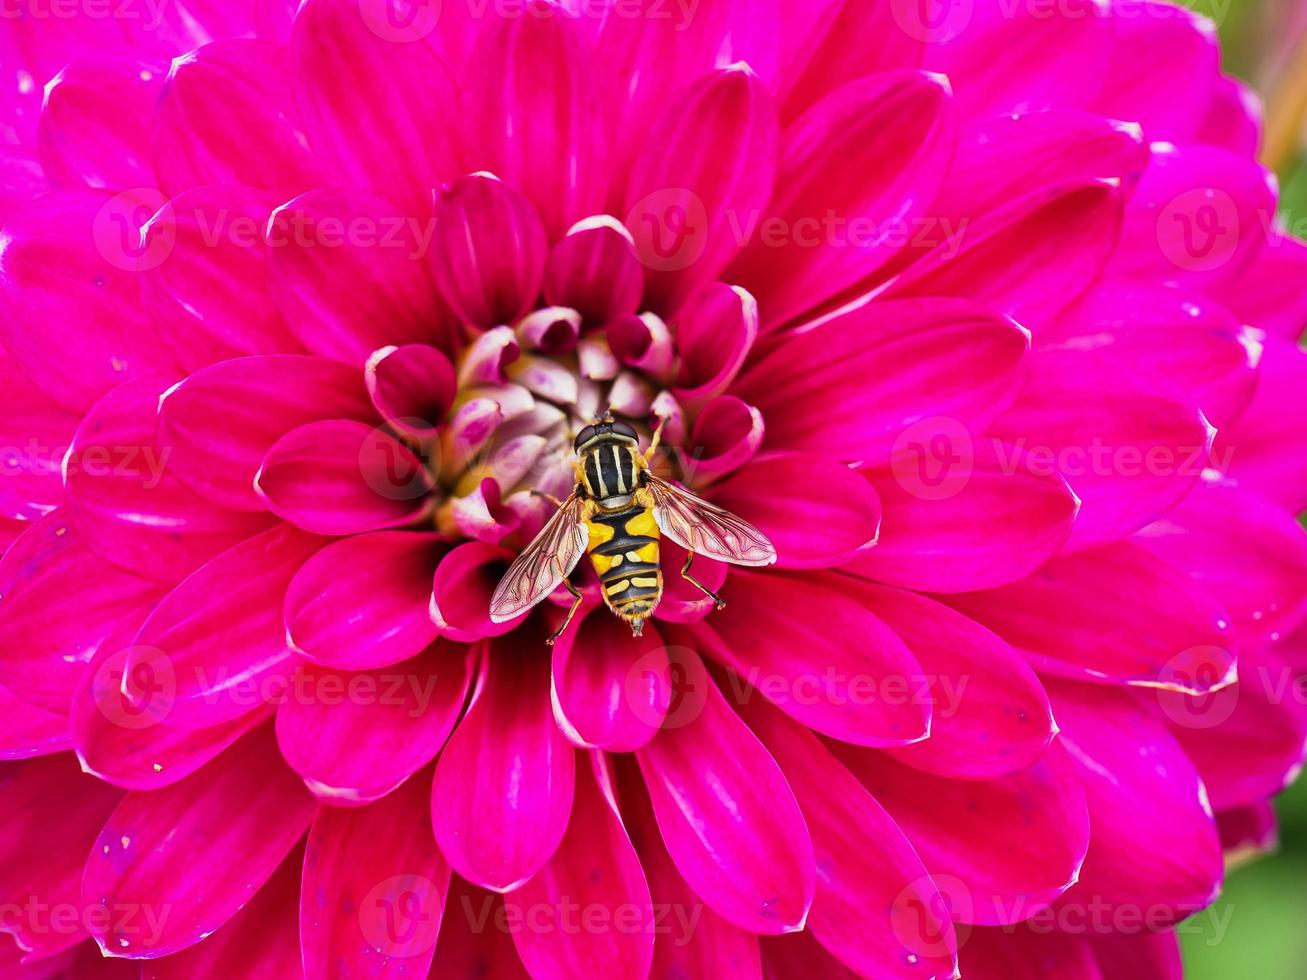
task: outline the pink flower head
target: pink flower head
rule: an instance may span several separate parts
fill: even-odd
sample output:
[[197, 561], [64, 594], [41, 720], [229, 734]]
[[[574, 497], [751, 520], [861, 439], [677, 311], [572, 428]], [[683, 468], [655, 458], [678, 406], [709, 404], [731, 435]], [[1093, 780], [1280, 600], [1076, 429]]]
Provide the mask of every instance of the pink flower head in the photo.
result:
[[[1217, 896], [1225, 848], [1266, 846], [1275, 832], [1268, 802], [1301, 763], [1307, 716], [1294, 680], [1307, 663], [1307, 542], [1294, 517], [1307, 503], [1305, 247], [1274, 228], [1275, 185], [1254, 160], [1260, 127], [1247, 92], [1219, 73], [1213, 28], [1199, 17], [1151, 2], [953, 3], [934, 13], [908, 0], [632, 0], [184, 2], [121, 16], [24, 14], [5, 18], [0, 230], [0, 515], [8, 542], [0, 572], [0, 905], [0, 964], [16, 976], [147, 977], [915, 978], [1172, 977], [1180, 970], [1174, 928]], [[664, 597], [639, 639], [603, 607], [594, 575], [578, 565], [582, 612], [552, 650], [543, 643], [571, 603], [566, 590], [507, 623], [491, 620], [488, 600], [510, 563], [574, 486], [572, 437], [606, 409], [647, 438], [664, 423], [658, 472], [759, 527], [779, 553], [772, 568], [694, 565], [723, 610], [679, 574], [685, 551], [663, 539]]]

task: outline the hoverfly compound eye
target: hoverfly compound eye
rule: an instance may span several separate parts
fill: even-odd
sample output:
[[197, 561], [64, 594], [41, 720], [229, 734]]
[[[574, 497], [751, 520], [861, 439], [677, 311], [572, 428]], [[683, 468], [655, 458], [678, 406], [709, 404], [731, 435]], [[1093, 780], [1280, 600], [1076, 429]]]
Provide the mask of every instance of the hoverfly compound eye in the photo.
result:
[[580, 447], [592, 439], [596, 434], [596, 427], [593, 425], [588, 425], [579, 432], [574, 441], [574, 450], [579, 451]]
[[623, 422], [614, 422], [612, 425], [613, 432], [618, 435], [627, 437], [633, 440], [638, 440], [637, 434], [634, 428], [628, 424]]

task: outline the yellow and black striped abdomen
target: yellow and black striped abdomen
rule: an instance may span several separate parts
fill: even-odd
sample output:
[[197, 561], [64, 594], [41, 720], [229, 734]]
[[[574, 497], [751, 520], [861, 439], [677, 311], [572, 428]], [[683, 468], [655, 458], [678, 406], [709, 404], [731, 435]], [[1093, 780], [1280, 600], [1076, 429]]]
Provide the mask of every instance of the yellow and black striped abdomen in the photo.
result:
[[627, 619], [644, 618], [652, 612], [661, 597], [663, 584], [659, 558], [659, 531], [650, 507], [638, 502], [628, 508], [612, 512], [598, 510], [588, 519], [589, 541], [587, 549], [601, 584], [605, 601], [616, 613]]

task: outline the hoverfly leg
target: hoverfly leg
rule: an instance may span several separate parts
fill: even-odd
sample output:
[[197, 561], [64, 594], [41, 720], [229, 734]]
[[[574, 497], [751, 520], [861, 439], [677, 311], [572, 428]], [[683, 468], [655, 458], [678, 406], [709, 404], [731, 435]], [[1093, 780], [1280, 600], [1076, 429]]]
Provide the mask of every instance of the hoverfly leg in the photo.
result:
[[716, 593], [708, 589], [694, 577], [689, 574], [690, 567], [695, 556], [694, 552], [689, 552], [681, 571], [682, 578], [690, 583], [697, 588], [707, 596], [714, 600], [716, 610], [725, 608], [725, 601]]
[[564, 502], [552, 494], [539, 490], [533, 489], [529, 492], [533, 496], [542, 498], [548, 500], [557, 507], [561, 507]]
[[660, 446], [663, 431], [667, 420], [666, 416], [660, 417], [657, 425], [653, 433], [650, 444], [644, 455], [646, 462], [651, 461]]
[[573, 596], [573, 602], [565, 619], [558, 629], [547, 638], [546, 644], [552, 647], [560, 636], [566, 631], [583, 601], [583, 593], [572, 584], [568, 578], [564, 577], [562, 583]]

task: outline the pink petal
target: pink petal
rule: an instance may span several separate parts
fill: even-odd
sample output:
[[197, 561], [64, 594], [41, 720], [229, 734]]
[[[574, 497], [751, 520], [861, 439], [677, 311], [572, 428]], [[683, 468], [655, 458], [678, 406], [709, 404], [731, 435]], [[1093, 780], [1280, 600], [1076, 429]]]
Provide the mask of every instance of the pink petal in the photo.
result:
[[278, 710], [276, 728], [282, 756], [320, 799], [329, 804], [351, 806], [379, 799], [394, 790], [436, 755], [454, 727], [465, 700], [478, 659], [465, 648], [440, 642], [418, 657], [395, 665], [364, 672], [348, 673], [304, 663], [291, 681], [291, 691]]
[[643, 271], [635, 255], [633, 238], [628, 230], [608, 214], [577, 222], [551, 250], [544, 273], [543, 294], [547, 303], [576, 310], [588, 327], [600, 327], [621, 316], [636, 313], [643, 293]]
[[286, 640], [281, 607], [286, 589], [295, 572], [325, 542], [282, 523], [214, 558], [166, 595], [144, 623], [123, 665], [125, 695], [137, 706], [152, 705], [159, 698], [168, 723], [185, 729], [203, 728], [240, 717], [282, 693], [297, 661]]
[[1307, 420], [1297, 407], [1307, 381], [1307, 355], [1297, 344], [1275, 337], [1266, 337], [1252, 400], [1245, 413], [1232, 425], [1219, 431], [1212, 452], [1213, 462], [1241, 485], [1296, 513], [1307, 508], [1307, 455], [1288, 448], [1302, 445], [1307, 436]]
[[781, 4], [781, 15], [784, 20], [780, 41], [789, 70], [782, 72], [781, 85], [789, 89], [784, 105], [787, 121], [841, 85], [874, 73], [920, 67], [930, 31], [918, 8], [909, 5], [879, 4], [871, 6], [823, 0], [803, 5]]
[[600, 89], [593, 69], [594, 59], [581, 19], [552, 4], [530, 0], [518, 16], [494, 18], [484, 29], [472, 54], [465, 92], [467, 128], [465, 161], [467, 169], [493, 172], [524, 193], [538, 209], [549, 237], [557, 240], [572, 223], [600, 209], [604, 193], [606, 140], [601, 128]]
[[390, 978], [427, 975], [435, 948], [449, 890], [450, 868], [435, 846], [422, 802], [429, 791], [425, 780], [415, 779], [380, 801], [362, 809], [320, 808], [309, 835], [304, 863], [299, 927], [307, 976], [360, 976]]
[[720, 394], [728, 387], [742, 367], [752, 348], [758, 332], [758, 306], [753, 297], [742, 289], [713, 282], [696, 292], [679, 311], [673, 329], [677, 349], [681, 359], [676, 378], [676, 395], [682, 403], [701, 402]]
[[58, 185], [123, 190], [154, 186], [150, 141], [153, 108], [163, 85], [164, 73], [159, 65], [125, 57], [91, 56], [69, 65], [47, 84], [38, 137], [42, 164], [49, 179]]
[[1135, 187], [1149, 163], [1150, 152], [1138, 126], [1078, 110], [1057, 109], [972, 120], [960, 139], [952, 166], [931, 211], [941, 217], [936, 225], [923, 224], [911, 251], [921, 253], [938, 244], [941, 236], [967, 236], [973, 220], [1027, 196], [1035, 189], [1049, 189], [1073, 180], [1116, 179], [1129, 191]]
[[437, 842], [453, 867], [469, 880], [500, 892], [515, 888], [545, 866], [563, 838], [572, 808], [576, 755], [555, 724], [549, 698], [549, 661], [543, 654], [543, 637], [533, 631], [488, 645], [468, 711], [441, 754], [437, 765], [432, 797], [432, 817]]
[[663, 843], [642, 777], [634, 762], [618, 761], [618, 789], [627, 830], [637, 850], [656, 910], [667, 909], [661, 927], [656, 923], [652, 977], [720, 977], [732, 980], [761, 980], [757, 937], [725, 920], [705, 904], [682, 877]]
[[780, 5], [767, 2], [711, 4], [700, 9], [662, 7], [659, 0], [636, 0], [622, 8], [621, 15], [604, 17], [595, 47], [603, 78], [624, 80], [610, 93], [608, 110], [614, 121], [613, 145], [624, 150], [611, 164], [614, 174], [630, 174], [632, 160], [648, 153], [645, 148], [660, 146], [648, 140], [650, 128], [666, 109], [669, 80], [686, 81], [701, 78], [706, 72], [742, 62], [769, 84], [776, 79], [779, 47], [783, 40], [779, 35]]
[[646, 305], [661, 315], [669, 315], [700, 285], [714, 280], [743, 245], [737, 224], [766, 205], [772, 191], [778, 138], [775, 108], [763, 84], [747, 65], [735, 65], [703, 76], [666, 103], [642, 139], [651, 150], [636, 156], [624, 198], [625, 223], [635, 238], [637, 255], [646, 269]]
[[681, 692], [694, 699], [681, 708], [682, 713], [636, 754], [665, 846], [686, 882], [716, 913], [741, 928], [766, 935], [802, 929], [812, 902], [815, 885], [813, 849], [804, 820], [785, 778], [767, 751], [729, 707], [696, 655], [687, 649], [681, 657]]
[[767, 423], [767, 448], [838, 454], [841, 459], [875, 462], [886, 459], [907, 428], [924, 439], [935, 426], [980, 425], [994, 416], [1015, 394], [1021, 382], [1029, 336], [1013, 322], [961, 301], [935, 299], [896, 303], [870, 303], [809, 330], [790, 335], [751, 364], [732, 391], [762, 411]]
[[384, 198], [364, 191], [321, 188], [287, 202], [274, 212], [267, 231], [270, 290], [300, 343], [315, 353], [361, 367], [375, 349], [389, 344], [430, 343], [447, 347], [453, 326], [435, 288], [427, 263], [432, 230]]
[[215, 555], [269, 526], [269, 515], [228, 510], [194, 492], [167, 469], [168, 455], [156, 437], [160, 396], [168, 389], [170, 377], [147, 377], [122, 385], [98, 401], [82, 420], [64, 463], [69, 518], [83, 540], [108, 562], [170, 584], [190, 574]]
[[814, 568], [841, 565], [873, 543], [878, 536], [882, 514], [881, 501], [868, 482], [848, 467], [823, 455], [796, 453], [775, 453], [756, 458], [731, 477], [713, 486], [709, 494], [713, 501], [752, 523], [768, 537], [776, 549], [778, 568]]
[[762, 937], [759, 942], [763, 980], [791, 980], [796, 977], [819, 975], [825, 980], [859, 980], [858, 974], [844, 966], [822, 947], [810, 931], [806, 930], [775, 937]]
[[491, 174], [472, 174], [442, 188], [435, 200], [436, 235], [430, 259], [440, 293], [462, 321], [484, 329], [514, 322], [531, 308], [540, 292], [547, 247], [544, 229], [532, 202]]
[[1150, 16], [1145, 4], [1117, 4], [1109, 66], [1103, 75], [1103, 88], [1093, 103], [1094, 110], [1108, 117], [1141, 123], [1148, 141], [1182, 142], [1191, 139], [1199, 128], [1219, 76], [1219, 48], [1215, 25], [1205, 17], [1178, 8], [1172, 16]]
[[60, 715], [21, 700], [7, 688], [0, 686], [0, 760], [14, 760], [46, 755], [72, 748], [68, 720]]
[[263, 232], [276, 199], [267, 192], [237, 187], [207, 187], [185, 191], [163, 206], [150, 220], [145, 229], [146, 241], [156, 242], [162, 259], [142, 272], [142, 300], [183, 367], [192, 370], [233, 357], [254, 354], [299, 353], [303, 350], [272, 300], [267, 281], [268, 252]]
[[1228, 282], [1216, 284], [1212, 294], [1244, 321], [1278, 337], [1296, 342], [1307, 328], [1307, 297], [1292, 285], [1307, 274], [1307, 245], [1292, 236], [1271, 232], [1267, 237], [1265, 245], [1253, 261]]
[[421, 518], [428, 505], [427, 496], [433, 485], [432, 474], [410, 448], [380, 428], [348, 420], [329, 420], [306, 423], [282, 436], [267, 452], [255, 478], [255, 486], [271, 511], [300, 527], [318, 534], [345, 535], [408, 525]]
[[1196, 138], [1200, 142], [1227, 148], [1244, 157], [1256, 157], [1262, 140], [1263, 110], [1260, 97], [1250, 86], [1233, 77], [1222, 76], [1217, 80]]
[[1180, 390], [1192, 392], [1205, 417], [1221, 430], [1240, 416], [1248, 406], [1259, 383], [1257, 370], [1262, 350], [1257, 335], [1222, 306], [1208, 298], [1177, 288], [1110, 280], [1094, 289], [1056, 324], [1041, 333], [1036, 345], [1085, 350], [1105, 350], [1170, 379]]
[[769, 329], [775, 329], [874, 273], [902, 248], [934, 199], [949, 162], [956, 136], [956, 124], [947, 80], [929, 73], [902, 71], [869, 75], [836, 90], [787, 127], [783, 137], [776, 196], [765, 212], [740, 212], [749, 244], [725, 276], [744, 285], [757, 296]]
[[1182, 748], [1161, 723], [1139, 708], [1130, 692], [1104, 686], [1055, 681], [1048, 684], [1063, 742], [1079, 774], [1089, 808], [1092, 836], [1078, 886], [1061, 900], [1065, 909], [1085, 909], [1089, 899], [1113, 909], [1149, 908], [1152, 926], [1167, 926], [1207, 906], [1215, 897], [1224, 873], [1222, 847], [1198, 772]]
[[59, 906], [88, 911], [94, 906], [81, 902], [82, 866], [101, 826], [123, 795], [120, 791], [81, 774], [71, 753], [62, 753], [4, 766], [0, 782], [0, 807], [7, 816], [0, 839], [0, 899], [5, 909], [5, 931], [35, 958], [51, 955], [76, 944], [87, 936], [83, 923], [90, 921], [90, 915], [58, 919], [62, 928], [54, 928], [50, 915]]
[[1239, 682], [1216, 692], [1193, 697], [1178, 692], [1158, 691], [1156, 697], [1157, 710], [1198, 770], [1213, 807], [1218, 810], [1258, 803], [1282, 791], [1301, 771], [1307, 739], [1307, 712], [1294, 692], [1295, 673], [1274, 654], [1249, 645], [1240, 651]]
[[174, 785], [152, 793], [129, 793], [109, 818], [91, 850], [82, 885], [83, 907], [111, 910], [129, 907], [169, 910], [150, 930], [121, 916], [90, 917], [93, 935], [107, 954], [147, 959], [163, 956], [195, 944], [232, 917], [269, 878], [310, 824], [314, 802], [293, 774], [279, 762], [270, 727], [248, 735], [205, 768]]
[[1179, 506], [1144, 531], [1137, 540], [1154, 554], [1184, 570], [1190, 580], [1217, 599], [1230, 615], [1237, 635], [1247, 643], [1254, 640], [1275, 640], [1290, 633], [1307, 618], [1307, 536], [1295, 516], [1251, 492], [1208, 474]]
[[1109, 267], [1114, 274], [1129, 278], [1156, 279], [1202, 289], [1234, 279], [1268, 241], [1268, 215], [1275, 213], [1275, 180], [1260, 165], [1220, 148], [1194, 145], [1178, 148], [1169, 144], [1154, 144], [1151, 162], [1127, 208], [1120, 245]]
[[33, 522], [0, 559], [0, 682], [31, 704], [64, 716], [84, 669], [121, 618], [150, 603], [161, 591], [157, 584], [105, 563], [87, 547], [61, 509]]
[[883, 808], [810, 732], [757, 701], [745, 708], [744, 718], [773, 754], [792, 785], [812, 834], [818, 872], [817, 889], [807, 927], [826, 949], [861, 975], [929, 978], [953, 974], [957, 947], [948, 910], [907, 837]]
[[[512, 934], [522, 961], [534, 980], [558, 980], [588, 976], [647, 977], [653, 958], [656, 922], [650, 891], [640, 862], [618, 814], [605, 763], [599, 754], [589, 755], [593, 765], [579, 766], [573, 811], [565, 836], [550, 861], [527, 883], [505, 896], [505, 909], [529, 925]], [[577, 906], [587, 911], [588, 924], [576, 933], [560, 927], [537, 929], [528, 926], [534, 922], [560, 923]]]
[[[131, 271], [155, 259], [155, 254], [141, 245], [137, 229], [155, 208], [132, 199], [88, 191], [67, 191], [42, 198], [38, 206], [27, 208], [8, 222], [0, 246], [0, 299], [7, 312], [0, 320], [0, 343], [27, 370], [33, 383], [67, 408], [83, 411], [114, 386], [147, 373], [172, 369], [172, 360], [139, 306], [138, 279]], [[68, 323], [80, 324], [77, 344], [68, 344], [65, 331]]]
[[1279, 851], [1279, 834], [1278, 817], [1274, 804], [1268, 800], [1216, 812], [1215, 817], [1223, 850], [1231, 853], [1232, 860], [1236, 862], [1241, 858], [1255, 857]]
[[852, 567], [856, 574], [907, 588], [940, 592], [961, 592], [998, 586], [1024, 578], [1060, 550], [1071, 533], [1081, 503], [1059, 474], [1033, 464], [1028, 454], [992, 439], [975, 443], [960, 429], [961, 438], [941, 443], [939, 434], [919, 443], [912, 436], [892, 461], [864, 471], [883, 505], [881, 532], [875, 546], [857, 558]]
[[422, 10], [415, 10], [417, 31], [403, 29], [403, 13], [389, 7], [359, 4], [356, 0], [311, 0], [296, 13], [290, 45], [292, 82], [315, 153], [322, 155], [343, 184], [368, 188], [393, 196], [409, 215], [429, 214], [432, 188], [457, 173], [458, 94], [445, 64], [430, 41], [421, 36]]
[[440, 974], [455, 977], [483, 977], [492, 980], [532, 980], [522, 965], [512, 940], [513, 927], [524, 928], [521, 923], [510, 922], [503, 902], [498, 896], [465, 882], [457, 875], [453, 875], [434, 961]]
[[153, 164], [163, 191], [171, 197], [193, 187], [218, 184], [246, 186], [274, 191], [284, 199], [304, 191], [318, 182], [316, 162], [309, 152], [292, 106], [288, 57], [283, 45], [256, 39], [233, 39], [208, 44], [173, 63], [157, 109]]
[[[84, 675], [72, 701], [70, 724], [74, 747], [84, 770], [112, 784], [135, 790], [152, 790], [175, 783], [200, 768], [229, 747], [237, 739], [269, 718], [272, 710], [254, 710], [239, 718], [200, 728], [177, 728], [166, 724], [175, 704], [175, 672], [169, 673], [169, 662], [156, 651], [141, 652], [134, 642], [151, 609], [145, 608], [123, 618], [100, 648]], [[136, 679], [127, 676], [128, 663], [135, 658]], [[147, 695], [134, 702], [125, 692], [139, 693], [143, 688]]]
[[970, 298], [1012, 316], [1033, 330], [1052, 319], [1094, 283], [1118, 245], [1125, 197], [1118, 179], [1077, 180], [1046, 186], [1004, 204], [970, 224], [960, 237], [949, 236], [884, 288], [883, 294], [890, 297], [956, 296]]
[[376, 410], [386, 422], [406, 435], [419, 439], [430, 438], [443, 423], [457, 395], [457, 381], [454, 369], [448, 358], [437, 348], [423, 344], [410, 344], [397, 347], [381, 347], [368, 360], [365, 370], [365, 381], [369, 395]]
[[754, 407], [736, 397], [727, 395], [712, 399], [702, 409], [697, 417], [684, 450], [686, 470], [697, 480], [705, 481], [737, 470], [756, 455], [764, 440], [765, 426], [761, 413]]
[[1091, 936], [1089, 940], [1096, 961], [1104, 978], [1120, 978], [1124, 980], [1182, 980], [1183, 966], [1178, 936], [1174, 931], [1142, 931], [1132, 934], [1116, 932]]
[[647, 624], [641, 638], [633, 639], [626, 624], [603, 609], [595, 609], [560, 637], [552, 656], [554, 709], [561, 728], [579, 745], [615, 752], [631, 752], [650, 742], [664, 722], [671, 695], [671, 670], [665, 641], [654, 627]]
[[[140, 980], [196, 980], [200, 978], [242, 977], [246, 980], [294, 980], [303, 976], [297, 917], [303, 862], [303, 849], [298, 846], [292, 849], [281, 865], [246, 905], [211, 936], [197, 944], [172, 955], [140, 964]], [[109, 962], [136, 963], [120, 960], [104, 960]]]
[[856, 596], [897, 633], [918, 660], [931, 688], [931, 737], [917, 743], [885, 750], [898, 761], [940, 776], [989, 779], [1025, 769], [1041, 758], [1055, 731], [1047, 697], [1034, 673], [1014, 650], [987, 629], [935, 601], [914, 593], [868, 583], [859, 589]]
[[429, 533], [382, 531], [339, 540], [318, 552], [295, 573], [285, 596], [286, 635], [298, 652], [324, 666], [355, 670], [387, 666], [417, 655], [435, 639], [437, 630], [428, 613], [431, 579], [445, 551], [443, 537]]
[[9, 519], [34, 520], [61, 504], [63, 498], [62, 461], [79, 422], [79, 415], [61, 407], [29, 380], [25, 371], [12, 357], [0, 354], [0, 443], [4, 448], [0, 454], [0, 512]]
[[[660, 558], [664, 573], [664, 592], [662, 600], [655, 613], [656, 618], [665, 622], [680, 623], [699, 622], [714, 610], [714, 601], [685, 580], [679, 572], [688, 557], [688, 551], [664, 537], [660, 545]], [[692, 574], [705, 588], [720, 594], [729, 574], [727, 564], [699, 557], [694, 564]]]
[[376, 420], [357, 370], [323, 358], [299, 355], [271, 355], [230, 359], [195, 372], [165, 393], [160, 402], [158, 429], [161, 450], [167, 453], [168, 469], [204, 498], [238, 510], [264, 510], [267, 502], [255, 491], [254, 479], [268, 451], [282, 436], [299, 426], [326, 419]]
[[1054, 976], [1062, 980], [1107, 980], [1096, 964], [1091, 945], [1084, 935], [1061, 933], [1041, 920], [1037, 925], [997, 928], [977, 928], [969, 931], [960, 953], [960, 966], [964, 976], [978, 980], [1041, 980]]
[[1161, 685], [1201, 693], [1232, 681], [1234, 658], [1228, 614], [1195, 582], [1189, 570], [1160, 560], [1134, 542], [1123, 542], [1052, 560], [1030, 578], [996, 589], [949, 597], [949, 603], [992, 630], [1031, 659], [1042, 670], [1082, 678], [1104, 679], [1145, 686]]
[[472, 642], [486, 637], [502, 635], [514, 629], [519, 621], [513, 620], [503, 623], [493, 623], [489, 617], [490, 598], [507, 568], [512, 555], [503, 549], [481, 542], [469, 542], [453, 548], [441, 561], [434, 575], [430, 612], [442, 635], [460, 642]]
[[886, 754], [836, 744], [836, 754], [904, 831], [949, 904], [954, 921], [979, 925], [1005, 925], [1026, 920], [1042, 910], [1073, 885], [1089, 844], [1090, 830], [1084, 793], [1062, 750], [1055, 745], [1040, 763], [1022, 772], [989, 781], [958, 780], [932, 776], [891, 761]]
[[[1108, 66], [1113, 42], [1113, 20], [1107, 7], [1092, 0], [1071, 0], [1054, 8], [1024, 6], [1013, 8], [989, 4], [952, 8], [942, 12], [908, 13], [910, 28], [930, 32], [925, 66], [949, 75], [964, 113], [970, 117], [1034, 111], [1052, 107], [1081, 107], [1093, 97]], [[994, 51], [1003, 51], [1002, 59], [993, 58]]]
[[838, 739], [865, 745], [901, 745], [924, 739], [930, 731], [930, 703], [921, 669], [898, 635], [849, 594], [853, 589], [831, 572], [788, 574], [741, 572], [734, 576], [730, 603], [697, 630], [710, 654], [733, 669], [726, 694], [737, 704], [764, 697], [807, 726]]
[[50, 187], [34, 147], [15, 144], [0, 145], [0, 219], [7, 223], [11, 215], [22, 210], [26, 203], [47, 193]]
[[1111, 352], [1062, 349], [1036, 351], [1030, 358], [1031, 371], [1026, 385], [1015, 402], [988, 430], [995, 438], [1024, 450], [1031, 470], [1064, 477], [1082, 503], [1067, 548], [1075, 550], [1119, 540], [1168, 511], [1191, 489], [1205, 465], [1212, 432], [1205, 418], [1186, 394]]

